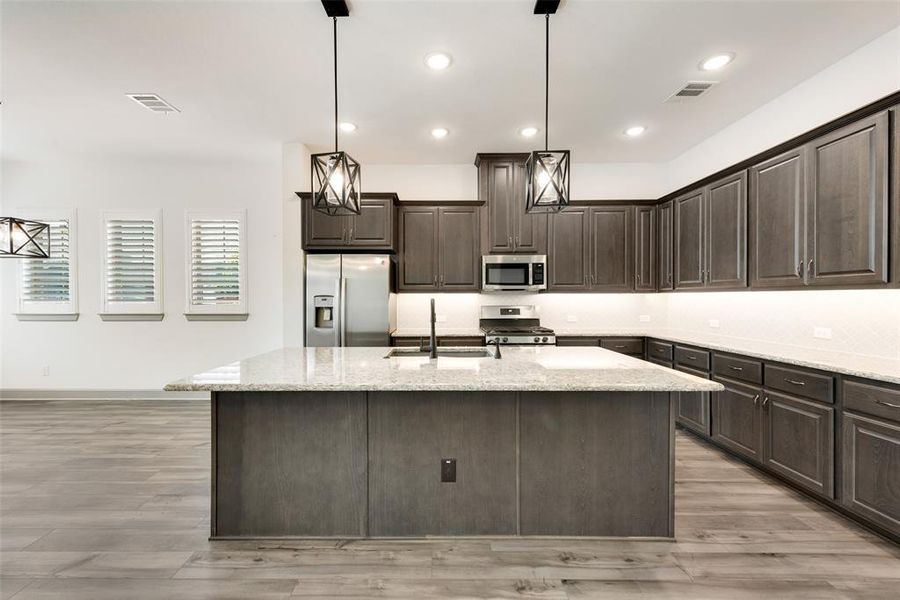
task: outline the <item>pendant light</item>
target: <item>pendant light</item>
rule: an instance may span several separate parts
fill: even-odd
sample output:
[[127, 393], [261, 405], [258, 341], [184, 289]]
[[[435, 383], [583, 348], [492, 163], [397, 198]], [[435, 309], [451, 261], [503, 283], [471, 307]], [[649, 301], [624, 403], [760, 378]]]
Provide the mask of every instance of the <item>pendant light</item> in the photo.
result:
[[50, 226], [46, 223], [22, 219], [14, 217], [0, 217], [0, 258], [50, 258]]
[[339, 150], [338, 141], [339, 126], [338, 113], [337, 21], [338, 17], [349, 17], [349, 8], [344, 0], [321, 0], [326, 14], [333, 19], [334, 85], [334, 151], [311, 155], [312, 192], [313, 209], [334, 216], [360, 214], [360, 164], [345, 152]]
[[534, 14], [545, 14], [545, 149], [531, 152], [526, 162], [526, 213], [559, 212], [569, 204], [570, 198], [569, 181], [570, 150], [549, 150], [548, 118], [549, 108], [549, 23], [551, 14], [555, 14], [560, 0], [537, 0], [534, 7]]

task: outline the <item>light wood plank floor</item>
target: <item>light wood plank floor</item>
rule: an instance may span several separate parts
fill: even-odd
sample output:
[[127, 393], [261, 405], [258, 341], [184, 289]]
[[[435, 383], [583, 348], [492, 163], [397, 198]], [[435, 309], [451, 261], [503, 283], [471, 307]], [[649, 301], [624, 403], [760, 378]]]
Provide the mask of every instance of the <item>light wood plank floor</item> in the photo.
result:
[[257, 543], [208, 541], [209, 406], [197, 401], [0, 401], [0, 541], [2, 548], [0, 599], [138, 599], [427, 598], [542, 598], [553, 599], [622, 598], [746, 599], [751, 598], [900, 598], [900, 549], [684, 434], [677, 440], [677, 542], [534, 540], [506, 539], [344, 542], [294, 541]]

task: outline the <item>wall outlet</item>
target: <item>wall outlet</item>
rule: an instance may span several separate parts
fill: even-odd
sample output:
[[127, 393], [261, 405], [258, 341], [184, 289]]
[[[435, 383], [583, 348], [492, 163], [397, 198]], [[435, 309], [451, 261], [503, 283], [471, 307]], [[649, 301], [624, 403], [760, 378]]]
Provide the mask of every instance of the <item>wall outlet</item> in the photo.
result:
[[566, 321], [572, 323], [576, 322], [578, 321], [578, 317], [575, 315], [567, 315], [566, 317]]
[[42, 369], [42, 376], [46, 377], [50, 375], [50, 367], [49, 365], [45, 365]]
[[821, 339], [832, 339], [832, 329], [825, 327], [815, 327], [813, 330], [813, 337]]
[[650, 322], [651, 320], [651, 316], [649, 315], [639, 315], [639, 321], [642, 322]]
[[720, 321], [717, 319], [708, 319], [708, 324], [710, 328], [719, 328], [720, 326]]
[[447, 316], [438, 314], [437, 316], [436, 314], [436, 322], [440, 323], [444, 323], [447, 322]]

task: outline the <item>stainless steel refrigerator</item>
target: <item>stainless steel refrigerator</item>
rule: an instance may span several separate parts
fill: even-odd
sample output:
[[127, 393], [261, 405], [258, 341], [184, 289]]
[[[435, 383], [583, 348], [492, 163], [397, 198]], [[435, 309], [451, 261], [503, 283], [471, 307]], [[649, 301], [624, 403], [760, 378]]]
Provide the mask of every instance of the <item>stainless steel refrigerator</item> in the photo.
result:
[[396, 322], [395, 298], [391, 290], [391, 259], [389, 255], [355, 254], [307, 254], [305, 276], [305, 345], [310, 347], [361, 346], [390, 346], [390, 333]]

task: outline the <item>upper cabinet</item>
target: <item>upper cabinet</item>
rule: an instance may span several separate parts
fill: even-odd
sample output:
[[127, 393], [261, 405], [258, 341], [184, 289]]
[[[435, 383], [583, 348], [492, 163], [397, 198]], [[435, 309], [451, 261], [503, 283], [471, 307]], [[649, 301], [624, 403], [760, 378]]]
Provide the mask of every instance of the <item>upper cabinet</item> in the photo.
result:
[[393, 194], [363, 193], [360, 205], [360, 215], [331, 216], [311, 208], [311, 193], [297, 193], [303, 203], [301, 211], [304, 250], [338, 250], [351, 248], [390, 251], [395, 250], [396, 212], [397, 195]]
[[742, 171], [702, 188], [680, 196], [673, 201], [674, 211], [674, 287], [678, 289], [701, 288], [746, 288], [746, 265], [747, 247], [746, 242], [747, 186], [746, 172]]
[[886, 111], [842, 128], [750, 168], [751, 195], [750, 199], [751, 285], [756, 288], [880, 284], [888, 281], [889, 166], [888, 161], [889, 117]]
[[525, 191], [526, 187], [525, 168], [526, 154], [478, 154], [475, 163], [478, 168], [478, 198], [486, 203], [486, 219], [482, 225], [483, 231], [482, 247], [485, 253], [524, 253], [545, 254], [547, 249], [548, 214], [529, 214], [525, 212]]
[[590, 209], [585, 206], [570, 206], [563, 211], [552, 215], [549, 220], [548, 255], [548, 291], [584, 291], [590, 289]]
[[658, 222], [658, 290], [663, 291], [674, 289], [673, 241], [674, 211], [674, 202], [670, 200], [659, 205], [657, 210]]
[[658, 255], [657, 248], [659, 237], [657, 233], [657, 216], [658, 212], [656, 206], [638, 206], [634, 208], [635, 220], [634, 255], [635, 289], [639, 291], [655, 291], [657, 287], [657, 261]]
[[892, 153], [893, 159], [891, 163], [891, 216], [892, 230], [889, 237], [893, 240], [891, 251], [891, 261], [893, 273], [892, 280], [900, 285], [900, 104], [891, 109], [892, 133]]
[[424, 204], [420, 206], [406, 204], [399, 209], [399, 236], [400, 240], [399, 261], [398, 291], [477, 291], [479, 287], [479, 270], [480, 256], [478, 241], [480, 206], [460, 203], [443, 203], [439, 205]]

